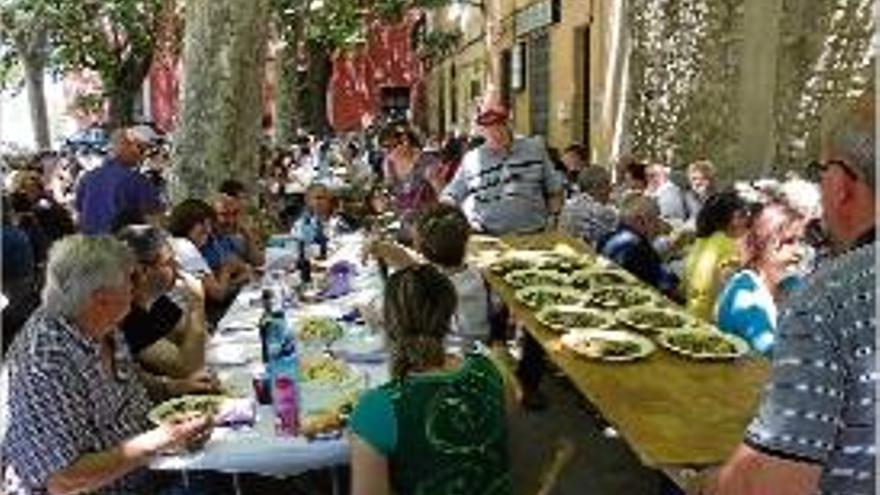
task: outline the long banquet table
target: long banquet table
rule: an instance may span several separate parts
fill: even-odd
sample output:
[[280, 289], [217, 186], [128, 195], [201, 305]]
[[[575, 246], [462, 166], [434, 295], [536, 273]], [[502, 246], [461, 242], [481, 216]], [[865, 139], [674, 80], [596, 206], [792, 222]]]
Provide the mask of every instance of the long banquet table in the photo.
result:
[[[765, 358], [749, 356], [732, 361], [700, 362], [678, 356], [658, 346], [658, 350], [645, 359], [630, 363], [608, 363], [584, 359], [563, 348], [560, 342], [560, 333], [552, 331], [537, 320], [534, 312], [516, 300], [513, 288], [502, 279], [486, 270], [485, 274], [490, 284], [508, 306], [513, 316], [545, 349], [549, 358], [563, 371], [575, 386], [619, 432], [646, 466], [664, 470], [676, 478], [681, 474], [722, 463], [741, 440], [746, 426], [755, 413], [762, 389], [769, 375], [769, 366]], [[591, 249], [581, 241], [557, 233], [547, 233], [538, 235], [504, 238], [504, 242], [514, 248], [550, 248], [562, 244], [595, 256]], [[676, 479], [682, 485], [688, 480]]]
[[[345, 435], [329, 439], [309, 440], [302, 436], [286, 437], [276, 435], [274, 425], [275, 415], [271, 405], [258, 406], [255, 426], [235, 429], [224, 427], [216, 427], [208, 443], [197, 452], [159, 457], [151, 463], [151, 469], [184, 471], [206, 470], [234, 473], [250, 473], [278, 477], [295, 475], [305, 471], [347, 464], [350, 454], [348, 441]], [[255, 284], [242, 290], [219, 323], [216, 332], [207, 345], [206, 362], [216, 373], [231, 396], [253, 398], [253, 376], [261, 369], [260, 356], [260, 343], [257, 327], [262, 311], [260, 304], [261, 287]], [[357, 263], [359, 272], [353, 281], [352, 292], [346, 296], [312, 304], [300, 303], [288, 312], [288, 320], [292, 322], [301, 314], [338, 317], [355, 307], [369, 303], [381, 291], [381, 279], [374, 266], [365, 266], [359, 263], [361, 238], [353, 236], [340, 240], [342, 247], [335, 258]], [[365, 387], [375, 386], [388, 380], [387, 362], [381, 358], [348, 363], [359, 373], [363, 374]], [[279, 266], [284, 265], [285, 249], [269, 248], [269, 262], [280, 260]]]

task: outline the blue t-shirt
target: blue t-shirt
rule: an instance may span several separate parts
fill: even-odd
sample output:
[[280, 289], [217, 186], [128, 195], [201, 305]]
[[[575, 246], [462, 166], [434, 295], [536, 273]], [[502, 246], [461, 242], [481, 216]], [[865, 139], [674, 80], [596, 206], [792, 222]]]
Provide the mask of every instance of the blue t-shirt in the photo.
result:
[[113, 223], [118, 214], [124, 211], [130, 211], [142, 216], [160, 210], [163, 206], [159, 192], [147, 179], [132, 168], [113, 158], [108, 158], [103, 165], [85, 174], [82, 178], [77, 189], [75, 204], [79, 217], [80, 230], [87, 235], [105, 234], [110, 232]]
[[599, 242], [598, 249], [603, 256], [613, 261], [637, 277], [644, 282], [669, 295], [673, 294], [678, 282], [677, 277], [664, 266], [661, 258], [648, 239], [637, 232], [624, 225], [620, 225], [617, 230]]
[[223, 263], [233, 255], [245, 259], [244, 254], [244, 249], [235, 237], [224, 235], [212, 235], [209, 239], [200, 249], [201, 254], [212, 270], [217, 271]]
[[722, 331], [736, 335], [746, 340], [752, 348], [765, 355], [770, 354], [774, 343], [777, 320], [777, 307], [771, 293], [757, 273], [750, 270], [741, 270], [732, 277], [722, 291], [718, 299], [716, 313], [718, 326]]

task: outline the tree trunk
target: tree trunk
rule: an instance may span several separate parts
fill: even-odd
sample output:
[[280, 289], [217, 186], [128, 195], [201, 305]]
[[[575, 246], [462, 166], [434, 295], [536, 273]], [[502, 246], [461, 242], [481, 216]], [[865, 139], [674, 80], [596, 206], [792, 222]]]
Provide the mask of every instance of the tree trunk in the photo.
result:
[[174, 201], [189, 197], [208, 197], [222, 181], [231, 177], [254, 185], [259, 167], [263, 102], [262, 92], [265, 64], [268, 17], [268, 0], [193, 0], [187, 3], [183, 60], [184, 68], [181, 121], [174, 145], [174, 173], [170, 189]]
[[46, 150], [51, 148], [51, 141], [44, 84], [48, 40], [46, 26], [38, 22], [29, 30], [21, 30], [15, 40], [16, 44], [25, 73], [25, 79], [29, 104], [31, 121], [34, 137], [35, 145], [38, 150]]
[[26, 76], [26, 82], [30, 111], [31, 122], [33, 130], [35, 143], [38, 150], [46, 150], [51, 148], [51, 144], [46, 101], [44, 87], [44, 71], [45, 67], [44, 60], [32, 60], [25, 58], [23, 63]]
[[328, 116], [327, 96], [330, 90], [329, 86], [332, 73], [332, 65], [331, 54], [328, 48], [322, 44], [312, 43], [309, 48], [309, 59], [308, 82], [306, 94], [306, 101], [302, 103], [307, 109], [309, 131], [321, 135], [329, 133], [331, 129]]
[[302, 86], [299, 73], [299, 45], [302, 38], [304, 27], [304, 22], [297, 22], [295, 26], [288, 28], [286, 44], [279, 56], [280, 61], [277, 73], [276, 114], [276, 128], [275, 137], [276, 143], [282, 146], [292, 144], [296, 138], [297, 130], [300, 126], [301, 121], [299, 99]]
[[117, 72], [105, 76], [104, 83], [109, 101], [109, 122], [112, 128], [116, 128], [130, 125], [135, 122], [136, 100], [142, 96], [142, 86], [152, 64], [152, 56], [144, 58], [128, 58], [120, 64]]
[[109, 126], [114, 129], [132, 124], [134, 121], [134, 110], [135, 104], [134, 100], [138, 93], [133, 94], [124, 88], [111, 88], [107, 89], [107, 97], [109, 101], [108, 122]]

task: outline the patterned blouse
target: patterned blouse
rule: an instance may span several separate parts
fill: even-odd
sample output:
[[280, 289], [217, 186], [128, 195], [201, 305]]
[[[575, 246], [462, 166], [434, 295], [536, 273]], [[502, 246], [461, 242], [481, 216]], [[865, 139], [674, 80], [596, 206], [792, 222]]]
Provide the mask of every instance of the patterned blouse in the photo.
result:
[[[119, 332], [114, 334], [115, 352], [113, 372], [108, 374], [101, 363], [100, 343], [90, 339], [63, 317], [52, 315], [40, 308], [31, 318], [13, 344], [8, 354], [9, 378], [9, 425], [2, 447], [4, 463], [4, 493], [23, 495], [45, 494], [47, 481], [55, 473], [71, 466], [83, 455], [107, 450], [151, 428], [146, 416], [152, 405], [145, 389], [135, 373], [135, 367]], [[141, 469], [96, 492], [100, 494], [149, 493], [157, 491], [150, 486], [149, 471]]]

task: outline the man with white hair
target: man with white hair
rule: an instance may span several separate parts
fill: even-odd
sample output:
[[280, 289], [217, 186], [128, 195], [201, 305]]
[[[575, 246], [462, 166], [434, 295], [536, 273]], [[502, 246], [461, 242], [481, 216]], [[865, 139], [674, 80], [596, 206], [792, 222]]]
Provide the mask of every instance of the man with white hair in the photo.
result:
[[138, 172], [137, 168], [147, 147], [151, 144], [151, 136], [147, 134], [142, 126], [131, 128], [125, 128], [115, 131], [112, 136], [112, 153], [101, 166], [85, 174], [80, 181], [76, 193], [75, 205], [80, 229], [83, 233], [90, 235], [110, 233], [115, 220], [122, 214], [142, 221], [162, 213], [165, 207], [159, 192], [149, 180]]
[[602, 255], [613, 261], [645, 282], [670, 296], [674, 295], [678, 280], [663, 264], [660, 256], [651, 244], [662, 231], [662, 223], [659, 216], [659, 209], [655, 199], [645, 196], [632, 196], [625, 201], [620, 211], [620, 224], [614, 232], [599, 242], [598, 249]]
[[744, 441], [711, 481], [705, 493], [724, 495], [814, 495], [850, 495], [875, 493], [876, 471], [875, 439], [877, 370], [876, 357], [876, 155], [874, 87], [839, 121], [823, 143], [822, 161], [815, 170], [822, 192], [822, 215], [838, 256], [821, 265], [780, 315], [773, 357], [771, 378], [758, 413], [746, 431]]
[[679, 186], [674, 183], [669, 177], [669, 168], [661, 164], [654, 164], [649, 167], [647, 171], [648, 179], [648, 195], [655, 198], [659, 207], [660, 217], [666, 220], [686, 221], [691, 217], [691, 213], [688, 208], [684, 193]]
[[13, 343], [8, 355], [9, 389], [8, 404], [9, 424], [2, 446], [4, 465], [4, 493], [22, 495], [53, 493], [159, 493], [163, 489], [144, 467], [152, 457], [164, 450], [185, 446], [203, 436], [210, 427], [208, 419], [201, 417], [152, 428], [147, 419], [151, 404], [117, 327], [129, 310], [132, 300], [133, 255], [124, 244], [110, 237], [74, 235], [58, 241], [50, 251], [42, 303]]

